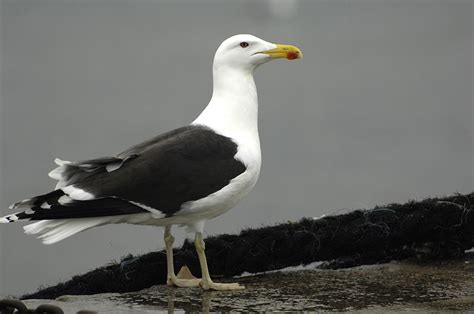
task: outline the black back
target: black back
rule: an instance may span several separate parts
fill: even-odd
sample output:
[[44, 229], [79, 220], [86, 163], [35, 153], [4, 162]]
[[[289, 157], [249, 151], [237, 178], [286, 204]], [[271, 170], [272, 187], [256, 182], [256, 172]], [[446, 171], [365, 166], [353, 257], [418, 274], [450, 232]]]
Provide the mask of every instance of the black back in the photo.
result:
[[164, 134], [140, 145], [135, 146], [118, 156], [133, 156], [118, 169], [110, 172], [104, 170], [91, 172], [84, 175], [79, 182], [75, 182], [74, 186], [82, 189], [92, 194], [97, 198], [111, 196], [149, 206], [162, 212], [169, 216], [178, 211], [185, 202], [201, 199], [223, 188], [234, 178], [246, 170], [244, 164], [234, 158], [237, 151], [237, 145], [231, 139], [218, 134], [208, 128], [201, 126], [187, 126]]

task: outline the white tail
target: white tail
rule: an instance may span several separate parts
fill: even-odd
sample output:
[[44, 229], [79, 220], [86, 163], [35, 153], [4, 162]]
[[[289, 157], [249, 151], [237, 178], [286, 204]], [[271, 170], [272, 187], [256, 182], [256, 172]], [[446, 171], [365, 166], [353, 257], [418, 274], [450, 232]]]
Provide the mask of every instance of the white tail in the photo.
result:
[[53, 244], [80, 232], [97, 226], [114, 222], [112, 217], [99, 217], [95, 218], [87, 218], [67, 219], [47, 220], [43, 220], [27, 225], [23, 227], [26, 234], [35, 235], [42, 240], [43, 244]]

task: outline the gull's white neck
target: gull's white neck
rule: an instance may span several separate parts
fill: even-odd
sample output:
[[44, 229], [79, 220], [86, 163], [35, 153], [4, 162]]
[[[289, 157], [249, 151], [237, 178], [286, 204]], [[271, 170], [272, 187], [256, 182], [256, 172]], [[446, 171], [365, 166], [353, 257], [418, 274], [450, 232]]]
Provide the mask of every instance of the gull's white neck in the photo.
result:
[[222, 68], [214, 67], [213, 72], [213, 95], [208, 105], [192, 124], [204, 125], [210, 128], [219, 134], [227, 137], [237, 144], [237, 154], [233, 157], [244, 163], [246, 167], [246, 172], [233, 179], [234, 184], [229, 193], [234, 194], [233, 199], [236, 201], [245, 195], [255, 184], [260, 173], [261, 161], [261, 153], [258, 129], [258, 104], [257, 93], [252, 70], [246, 71], [240, 69]]
[[224, 66], [218, 67], [214, 66], [213, 71], [213, 92], [212, 97], [208, 105], [192, 124], [197, 124], [206, 125], [220, 134], [233, 138], [252, 136], [258, 140], [258, 105], [257, 92], [253, 76], [253, 71], [249, 69], [237, 69]]

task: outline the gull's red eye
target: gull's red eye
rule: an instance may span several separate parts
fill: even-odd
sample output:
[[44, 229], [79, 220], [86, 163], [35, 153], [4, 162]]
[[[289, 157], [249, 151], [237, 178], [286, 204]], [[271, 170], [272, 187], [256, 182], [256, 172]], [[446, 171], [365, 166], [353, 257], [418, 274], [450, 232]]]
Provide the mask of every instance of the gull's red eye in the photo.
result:
[[241, 42], [240, 45], [242, 48], [245, 48], [249, 46], [250, 45], [246, 42]]

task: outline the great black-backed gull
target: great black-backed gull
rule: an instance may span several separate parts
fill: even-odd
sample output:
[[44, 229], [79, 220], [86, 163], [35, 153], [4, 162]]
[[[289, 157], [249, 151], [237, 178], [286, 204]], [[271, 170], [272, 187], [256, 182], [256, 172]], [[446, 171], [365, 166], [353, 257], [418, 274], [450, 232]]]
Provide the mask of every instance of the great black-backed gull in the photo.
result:
[[[38, 222], [24, 226], [25, 233], [36, 235], [46, 244], [52, 244], [87, 229], [101, 225], [123, 223], [163, 226], [167, 257], [168, 284], [182, 287], [201, 285], [204, 289], [225, 290], [243, 289], [238, 283], [224, 284], [214, 283], [210, 277], [204, 251], [203, 231], [205, 222], [229, 210], [253, 188], [259, 175], [261, 163], [261, 155], [258, 131], [258, 104], [253, 72], [259, 65], [276, 58], [298, 59], [302, 57], [302, 51], [295, 46], [274, 44], [251, 35], [241, 34], [228, 38], [218, 48], [213, 61], [213, 92], [211, 100], [204, 110], [191, 124], [157, 136], [147, 141], [134, 146], [113, 157], [105, 157], [76, 162], [55, 159], [58, 167], [49, 173], [50, 177], [59, 181], [54, 191], [15, 203], [9, 208], [23, 211], [0, 218], [0, 222], [7, 223], [23, 220], [34, 220]], [[172, 246], [174, 239], [171, 233], [171, 225], [185, 225], [195, 232], [195, 244], [202, 272], [202, 279], [181, 279], [174, 274]]]

